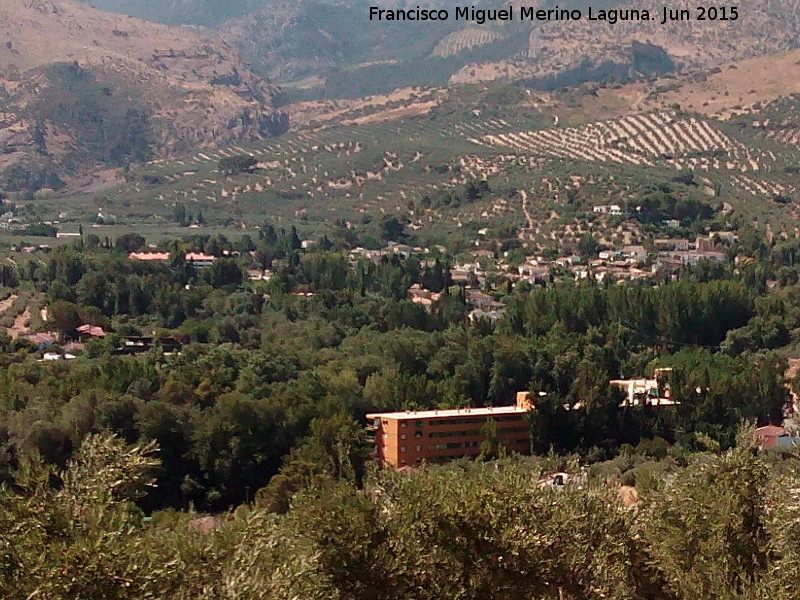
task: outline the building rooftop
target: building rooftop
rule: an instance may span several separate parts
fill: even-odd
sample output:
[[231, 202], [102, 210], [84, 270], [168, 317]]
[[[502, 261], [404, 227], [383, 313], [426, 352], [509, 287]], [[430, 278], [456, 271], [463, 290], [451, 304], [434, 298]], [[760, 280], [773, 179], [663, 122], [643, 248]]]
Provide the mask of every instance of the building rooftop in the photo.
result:
[[58, 336], [53, 332], [41, 332], [24, 336], [24, 338], [36, 344], [49, 344], [54, 343], [58, 340]]
[[155, 261], [168, 261], [170, 256], [169, 253], [149, 252], [132, 252], [128, 254], [128, 258], [132, 260]]
[[106, 332], [100, 327], [89, 324], [85, 324], [80, 326], [75, 330], [80, 334], [87, 335], [93, 337], [106, 337]]
[[190, 253], [185, 254], [185, 260], [190, 262], [195, 261], [215, 261], [215, 256], [202, 253]]
[[369, 419], [393, 419], [397, 420], [410, 419], [421, 419], [439, 417], [468, 416], [485, 416], [515, 414], [519, 414], [528, 412], [526, 408], [522, 408], [517, 406], [497, 406], [493, 407], [473, 408], [448, 409], [417, 411], [404, 411], [385, 413], [373, 413], [365, 415]]
[[780, 435], [788, 433], [784, 427], [773, 425], [767, 425], [755, 429], [755, 434], [758, 436]]

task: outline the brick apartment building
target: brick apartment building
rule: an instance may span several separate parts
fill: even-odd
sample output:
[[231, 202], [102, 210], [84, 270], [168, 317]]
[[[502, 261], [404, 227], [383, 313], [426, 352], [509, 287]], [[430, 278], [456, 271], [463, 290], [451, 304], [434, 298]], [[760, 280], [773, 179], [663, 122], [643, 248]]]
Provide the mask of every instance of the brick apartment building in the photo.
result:
[[514, 406], [378, 413], [366, 415], [370, 422], [368, 428], [374, 435], [376, 461], [383, 465], [399, 468], [427, 463], [439, 463], [463, 457], [478, 456], [483, 436], [482, 430], [488, 419], [494, 419], [497, 425], [498, 441], [507, 451], [525, 454], [530, 453], [530, 429], [525, 416], [531, 406], [527, 392], [517, 393], [517, 402]]

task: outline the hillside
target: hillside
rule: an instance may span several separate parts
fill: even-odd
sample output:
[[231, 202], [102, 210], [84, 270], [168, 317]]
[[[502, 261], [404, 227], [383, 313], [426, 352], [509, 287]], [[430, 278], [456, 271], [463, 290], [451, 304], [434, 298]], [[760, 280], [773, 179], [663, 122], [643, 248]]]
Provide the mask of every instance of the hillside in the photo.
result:
[[[568, 253], [588, 233], [609, 244], [639, 243], [664, 227], [636, 218], [620, 223], [595, 216], [593, 207], [612, 203], [635, 206], [663, 193], [673, 200], [682, 199], [703, 210], [703, 220], [682, 223], [688, 233], [708, 227], [726, 229], [733, 223], [754, 223], [787, 237], [800, 225], [800, 206], [797, 99], [779, 98], [732, 119], [641, 101], [640, 87], [587, 85], [548, 94], [517, 85], [463, 86], [450, 90], [417, 88], [355, 102], [331, 101], [288, 106], [295, 130], [268, 142], [199, 150], [175, 160], [157, 161], [134, 169], [114, 193], [67, 195], [36, 204], [54, 218], [62, 211], [85, 223], [100, 212], [113, 214], [118, 224], [156, 233], [172, 226], [176, 209], [203, 215], [205, 225], [250, 229], [259, 226], [267, 213], [279, 225], [295, 224], [313, 238], [341, 222], [360, 235], [372, 235], [383, 216], [397, 215], [420, 240], [451, 240], [458, 244], [473, 244], [481, 229], [500, 239], [538, 249], [555, 247]], [[258, 162], [254, 171], [236, 174], [220, 172], [219, 161], [238, 155], [250, 155]], [[474, 184], [486, 180], [489, 189], [475, 191]], [[692, 86], [693, 75], [680, 80]]]
[[[560, 9], [582, 9], [583, 20], [520, 21], [517, 9], [514, 22], [490, 22], [483, 25], [452, 18], [444, 22], [372, 22], [367, 19], [368, 4], [362, 0], [331, 2], [324, 0], [300, 0], [291, 3], [274, 0], [237, 0], [224, 6], [204, 0], [176, 0], [156, 5], [143, 1], [89, 0], [95, 5], [156, 20], [211, 26], [262, 75], [288, 85], [286, 99], [353, 98], [364, 95], [387, 93], [397, 88], [415, 86], [442, 86], [451, 83], [474, 83], [495, 79], [527, 79], [533, 87], [546, 90], [592, 81], [627, 80], [683, 69], [707, 68], [797, 48], [800, 31], [797, 0], [758, 0], [739, 10], [739, 17], [736, 21], [697, 20], [697, 7], [685, 0], [670, 4], [671, 10], [690, 9], [691, 20], [661, 24], [664, 6], [653, 0], [637, 3], [604, 0], [591, 3], [595, 14], [601, 9], [616, 11], [617, 22], [589, 20], [586, 4], [571, 0], [558, 3]], [[512, 2], [515, 7], [553, 8], [554, 2]], [[650, 12], [650, 21], [627, 20], [633, 10]], [[478, 3], [477, 8], [499, 8], [505, 4], [494, 0]], [[379, 2], [383, 6], [416, 6], [419, 2]], [[435, 7], [453, 9], [457, 2], [438, 2]]]
[[[94, 180], [80, 187], [86, 194], [60, 196], [46, 207], [55, 216], [64, 204], [82, 218], [110, 210], [124, 222], [161, 225], [177, 205], [187, 204], [217, 223], [255, 225], [266, 211], [287, 222], [299, 220], [320, 233], [334, 219], [372, 218], [390, 212], [400, 212], [416, 230], [456, 233], [466, 224], [473, 229], [501, 221], [531, 243], [543, 245], [556, 234], [568, 243], [586, 231], [584, 215], [611, 197], [627, 202], [652, 180], [667, 181], [691, 171], [703, 185], [690, 185], [687, 192], [702, 192], [744, 214], [758, 214], [777, 227], [796, 218], [796, 122], [787, 120], [797, 102], [778, 98], [797, 91], [798, 49], [732, 60], [719, 66], [694, 67], [660, 39], [638, 38], [626, 24], [618, 24], [619, 38], [635, 62], [669, 60], [680, 70], [622, 83], [585, 84], [546, 92], [526, 61], [510, 75], [522, 83], [443, 87], [428, 85], [403, 88], [389, 94], [366, 94], [352, 82], [386, 84], [381, 78], [409, 68], [408, 75], [419, 79], [425, 63], [380, 61], [351, 70], [333, 69], [342, 93], [323, 100], [295, 102], [280, 100], [294, 130], [280, 140], [258, 139], [286, 124], [269, 118], [269, 87], [246, 70], [231, 47], [191, 30], [178, 30], [85, 8], [98, 43], [84, 46], [67, 36], [53, 44], [80, 66], [47, 64], [55, 50], [41, 57], [21, 45], [1, 50], [29, 62], [23, 79], [6, 83], [8, 96], [22, 117], [7, 120], [5, 164], [26, 158], [63, 167], [61, 171], [43, 168], [32, 174], [17, 167], [1, 186], [8, 191], [49, 188], [84, 163], [152, 162], [131, 172], [113, 199], [97, 194], [107, 187]], [[263, 13], [263, 28], [255, 15], [249, 34], [273, 35], [274, 54], [252, 48], [292, 77], [313, 70], [314, 54], [338, 53], [343, 61], [358, 57], [338, 42], [353, 23], [331, 21], [312, 47], [310, 35], [295, 37], [312, 23], [322, 26], [330, 4], [297, 18], [299, 5], [284, 4], [284, 12]], [[519, 32], [474, 28], [452, 33], [428, 50], [442, 55], [433, 64], [453, 66], [465, 56], [501, 50], [519, 42]], [[764, 42], [739, 52], [744, 55], [790, 45], [794, 22], [779, 25], [771, 3], [761, 2], [758, 14], [741, 34]], [[261, 163], [255, 173], [221, 177], [216, 168], [219, 159], [249, 152]], [[496, 191], [479, 202], [453, 201], [470, 181], [487, 179]], [[685, 24], [705, 53], [698, 64], [734, 55], [714, 50], [710, 31]], [[112, 136], [95, 126], [94, 113], [117, 125]], [[46, 21], [70, 30], [64, 13], [48, 13]], [[161, 82], [156, 94], [131, 81]], [[304, 85], [332, 85], [311, 76]], [[151, 40], [168, 51], [147, 50]], [[775, 35], [766, 37], [766, 28], [775, 26]], [[271, 27], [283, 19], [285, 30]], [[103, 48], [124, 48], [124, 55]], [[72, 130], [62, 124], [72, 116]], [[204, 62], [211, 52], [215, 66]], [[284, 63], [275, 56], [296, 57]], [[280, 45], [291, 37], [294, 47]], [[774, 197], [793, 201], [776, 204]]]
[[[362, 5], [333, 4], [316, 0], [302, 0], [297, 2], [269, 2], [260, 9], [240, 18], [231, 20], [221, 25], [219, 31], [222, 37], [251, 61], [255, 70], [283, 82], [295, 80], [312, 75], [321, 75], [326, 78], [350, 75], [335, 72], [339, 69], [350, 69], [378, 64], [398, 65], [409, 60], [419, 60], [429, 55], [438, 41], [461, 26], [457, 23], [370, 22], [367, 18], [367, 7]], [[410, 80], [409, 85], [421, 84]], [[382, 91], [390, 89], [387, 85]]]
[[800, 50], [796, 49], [730, 63], [722, 67], [700, 70], [689, 73], [684, 77], [666, 77], [648, 82], [632, 84], [622, 91], [618, 90], [611, 93], [624, 93], [634, 89], [643, 96], [641, 107], [667, 107], [676, 103], [687, 109], [724, 118], [757, 110], [764, 103], [771, 102], [780, 96], [800, 93]]
[[[4, 99], [0, 130], [0, 142], [6, 147], [0, 162], [0, 171], [23, 162], [33, 162], [62, 176], [86, 170], [97, 162], [114, 166], [147, 156], [162, 156], [199, 146], [227, 143], [264, 136], [272, 124], [271, 99], [274, 89], [264, 80], [252, 74], [234, 50], [213, 36], [184, 29], [177, 29], [97, 10], [84, 4], [60, 0], [7, 0], [0, 7], [0, 96]], [[127, 138], [99, 152], [92, 145], [107, 142], [110, 135]]]
[[[450, 79], [454, 82], [465, 83], [505, 78], [525, 78], [541, 90], [610, 79], [625, 80], [639, 73], [649, 74], [673, 70], [714, 67], [728, 63], [797, 48], [800, 34], [800, 5], [794, 0], [758, 0], [741, 9], [737, 20], [698, 20], [697, 4], [684, 0], [672, 3], [669, 8], [675, 11], [688, 8], [691, 20], [662, 22], [664, 7], [662, 3], [648, 0], [640, 3], [623, 3], [615, 7], [617, 22], [587, 19], [588, 10], [582, 6], [584, 17], [580, 20], [558, 20], [536, 23], [531, 27], [525, 57], [519, 56], [500, 61], [477, 61], [464, 67]], [[634, 12], [648, 10], [650, 21], [634, 19]], [[593, 2], [595, 17], [598, 13], [597, 4]]]
[[661, 24], [662, 3], [651, 0], [646, 2], [623, 4], [617, 11], [622, 15], [634, 9], [648, 9], [653, 17], [650, 21], [620, 21], [613, 25], [604, 21], [556, 22], [544, 27], [534, 27], [530, 37], [529, 57], [538, 65], [536, 76], [544, 76], [574, 68], [588, 58], [596, 66], [608, 61], [613, 62], [626, 53], [629, 46], [635, 42], [646, 42], [664, 49], [680, 68], [715, 65], [796, 47], [800, 31], [799, 4], [790, 0], [759, 0], [748, 4], [736, 21], [696, 20], [697, 13], [696, 4], [685, 0], [672, 3], [670, 9], [690, 9], [691, 20]]

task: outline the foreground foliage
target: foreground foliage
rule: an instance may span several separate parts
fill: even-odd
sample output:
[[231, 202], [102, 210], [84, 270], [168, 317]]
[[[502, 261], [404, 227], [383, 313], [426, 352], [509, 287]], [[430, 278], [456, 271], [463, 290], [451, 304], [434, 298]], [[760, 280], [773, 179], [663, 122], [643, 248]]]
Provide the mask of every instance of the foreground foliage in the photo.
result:
[[158, 513], [148, 522], [131, 502], [152, 480], [147, 474], [155, 463], [152, 446], [129, 446], [109, 435], [89, 436], [64, 472], [57, 473], [40, 465], [28, 465], [15, 486], [0, 488], [0, 595], [4, 598], [242, 598], [379, 600], [399, 597], [422, 599], [664, 599], [791, 597], [799, 556], [792, 538], [800, 523], [794, 494], [799, 483], [795, 460], [775, 462], [755, 452], [750, 432], [744, 432], [733, 450], [694, 454], [688, 464], [665, 475], [654, 488], [643, 489], [638, 505], [624, 507], [613, 483], [576, 470], [563, 490], [541, 482], [540, 475], [558, 459], [531, 459], [432, 467], [407, 476], [386, 472], [372, 474], [363, 492], [341, 482], [319, 484], [298, 495], [289, 513], [279, 518], [256, 504], [216, 518], [213, 527], [202, 527], [203, 520], [186, 513]]

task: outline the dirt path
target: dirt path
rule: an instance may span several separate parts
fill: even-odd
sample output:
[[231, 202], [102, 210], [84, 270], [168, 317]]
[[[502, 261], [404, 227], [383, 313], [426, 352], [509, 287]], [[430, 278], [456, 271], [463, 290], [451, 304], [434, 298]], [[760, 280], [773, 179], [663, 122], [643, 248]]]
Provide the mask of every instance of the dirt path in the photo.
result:
[[639, 95], [635, 102], [630, 106], [634, 110], [638, 110], [643, 101], [647, 98], [649, 94], [648, 93], [647, 91], [642, 91]]
[[16, 300], [18, 296], [13, 294], [4, 300], [0, 301], [0, 315], [4, 314], [13, 304]]
[[29, 326], [31, 315], [29, 307], [26, 307], [22, 313], [16, 317], [12, 326], [8, 331], [9, 335], [13, 340], [29, 332]]
[[532, 231], [536, 228], [532, 216], [529, 211], [528, 204], [528, 196], [526, 190], [521, 190], [519, 191], [522, 201], [522, 209], [528, 224], [528, 228]]

